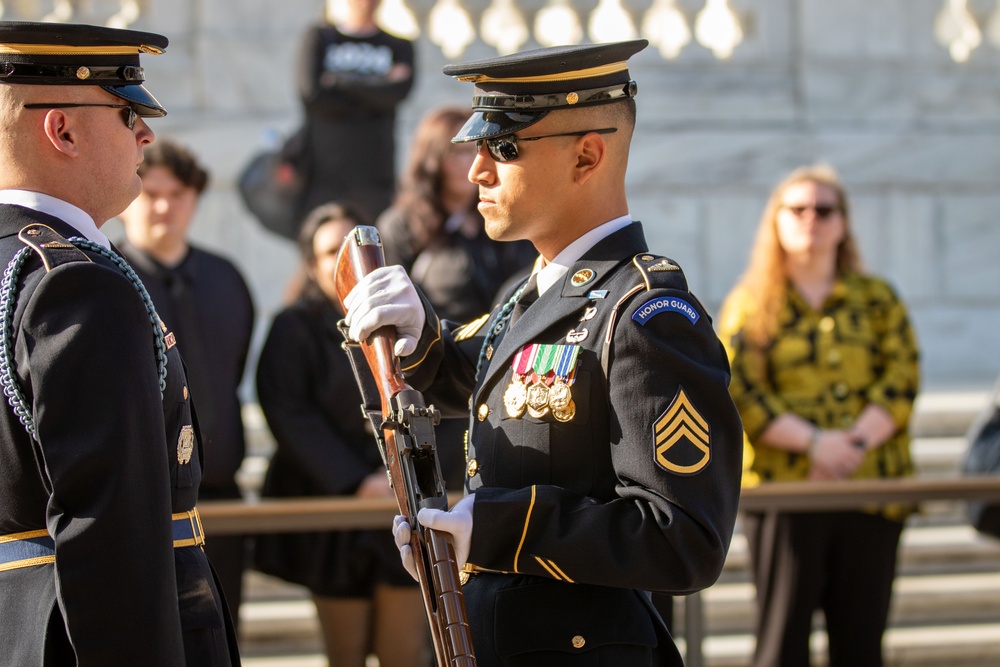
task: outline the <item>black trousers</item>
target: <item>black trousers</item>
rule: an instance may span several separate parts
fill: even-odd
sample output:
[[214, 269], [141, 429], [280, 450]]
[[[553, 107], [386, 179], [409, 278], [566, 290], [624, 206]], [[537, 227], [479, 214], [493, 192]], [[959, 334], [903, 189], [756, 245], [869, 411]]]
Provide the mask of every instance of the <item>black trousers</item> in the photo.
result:
[[859, 512], [826, 512], [822, 513], [748, 514], [745, 519], [753, 577], [757, 590], [756, 648], [753, 667], [804, 667], [809, 665], [809, 640], [814, 610], [820, 609], [824, 612], [829, 643], [830, 667], [878, 667], [882, 665], [882, 637], [887, 621], [902, 524], [877, 515]]

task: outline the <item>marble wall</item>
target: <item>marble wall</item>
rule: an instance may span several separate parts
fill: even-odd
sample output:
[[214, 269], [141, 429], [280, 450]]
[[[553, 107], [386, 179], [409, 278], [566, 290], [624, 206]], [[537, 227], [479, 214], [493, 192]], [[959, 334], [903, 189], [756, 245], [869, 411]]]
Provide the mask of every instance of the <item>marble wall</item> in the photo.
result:
[[[944, 0], [730, 0], [743, 20], [747, 38], [725, 62], [693, 42], [672, 62], [650, 49], [634, 58], [630, 68], [639, 83], [639, 124], [627, 183], [633, 216], [644, 221], [654, 249], [677, 259], [687, 270], [692, 287], [710, 309], [715, 310], [745, 265], [747, 248], [769, 190], [785, 173], [802, 164], [825, 160], [839, 169], [853, 198], [855, 223], [867, 265], [892, 281], [910, 306], [923, 350], [923, 370], [929, 383], [987, 383], [1000, 372], [1000, 262], [1000, 225], [993, 218], [1000, 205], [1000, 49], [985, 41], [965, 64], [954, 64], [933, 37], [933, 23]], [[320, 0], [144, 0], [136, 27], [166, 33], [173, 42], [165, 55], [145, 60], [150, 87], [171, 112], [151, 126], [192, 146], [212, 169], [214, 181], [201, 206], [194, 234], [203, 244], [229, 255], [242, 267], [251, 285], [260, 315], [259, 338], [276, 308], [296, 259], [292, 246], [261, 229], [242, 208], [233, 187], [240, 167], [259, 149], [265, 130], [291, 131], [300, 121], [292, 74], [299, 35], [321, 12]], [[422, 113], [441, 102], [467, 102], [469, 89], [439, 74], [447, 59], [423, 37], [418, 42], [418, 84], [399, 116], [400, 161], [404, 160], [408, 138]], [[969, 7], [982, 26], [997, 4], [993, 0], [970, 0]], [[434, 0], [410, 0], [423, 26]], [[494, 55], [490, 48], [478, 41], [467, 49], [466, 59]], [[705, 4], [699, 0], [677, 0], [690, 19]], [[639, 18], [650, 0], [626, 0], [622, 3]], [[519, 1], [530, 20], [544, 0]], [[477, 21], [488, 0], [464, 2]], [[582, 16], [593, 10], [598, 0], [573, 0]], [[45, 3], [14, 2], [26, 12]], [[96, 16], [99, 1], [88, 5]]]

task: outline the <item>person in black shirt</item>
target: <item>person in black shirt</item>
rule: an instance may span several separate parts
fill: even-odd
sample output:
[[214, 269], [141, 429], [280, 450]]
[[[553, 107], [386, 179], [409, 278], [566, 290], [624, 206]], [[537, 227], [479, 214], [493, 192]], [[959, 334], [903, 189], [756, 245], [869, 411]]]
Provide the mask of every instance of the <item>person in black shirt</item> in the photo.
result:
[[[251, 339], [254, 311], [250, 293], [242, 276], [230, 260], [191, 245], [188, 236], [200, 195], [208, 184], [208, 174], [185, 147], [162, 138], [144, 149], [144, 161], [139, 169], [143, 191], [121, 215], [126, 237], [119, 247], [144, 284], [166, 326], [175, 333], [187, 366], [190, 391], [196, 402], [196, 415], [205, 451], [204, 473], [199, 499], [233, 499], [242, 497], [234, 477], [244, 458], [245, 444], [238, 393]], [[207, 540], [205, 548], [220, 577], [233, 620], [237, 622], [246, 557], [245, 537], [226, 535]]]
[[345, 17], [335, 17], [331, 0], [324, 20], [308, 29], [302, 41], [296, 79], [306, 118], [296, 166], [304, 178], [304, 189], [298, 210], [303, 217], [316, 207], [334, 200], [350, 201], [360, 206], [371, 219], [390, 205], [395, 187], [395, 109], [410, 93], [414, 78], [414, 50], [411, 42], [385, 32], [376, 25], [374, 17], [379, 0], [349, 0]]

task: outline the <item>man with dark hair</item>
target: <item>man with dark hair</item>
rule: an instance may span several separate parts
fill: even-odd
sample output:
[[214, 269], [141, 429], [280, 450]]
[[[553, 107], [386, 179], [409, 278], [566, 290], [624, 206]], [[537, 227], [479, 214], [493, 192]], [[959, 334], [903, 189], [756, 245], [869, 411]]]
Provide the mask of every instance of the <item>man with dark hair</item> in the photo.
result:
[[[650, 598], [649, 590], [682, 595], [712, 585], [721, 571], [733, 531], [738, 504], [742, 450], [742, 425], [728, 392], [729, 370], [725, 352], [701, 303], [690, 293], [679, 265], [648, 250], [640, 223], [631, 219], [624, 186], [630, 141], [635, 127], [635, 87], [625, 62], [647, 44], [641, 41], [545, 49], [446, 67], [445, 73], [474, 84], [473, 114], [452, 141], [476, 143], [478, 153], [468, 178], [479, 185], [479, 205], [489, 236], [499, 240], [530, 239], [540, 254], [533, 273], [491, 314], [464, 326], [439, 321], [399, 267], [384, 267], [369, 274], [346, 299], [351, 338], [362, 341], [383, 325], [396, 326], [401, 364], [409, 382], [445, 413], [470, 410], [466, 496], [448, 512], [422, 509], [416, 518], [424, 526], [450, 533], [467, 582], [463, 588], [479, 667], [518, 665], [679, 666], [682, 661]], [[398, 516], [393, 527], [403, 560], [412, 568], [409, 523]]]
[[[178, 346], [186, 362], [190, 392], [195, 402], [197, 419], [205, 455], [199, 499], [238, 499], [242, 495], [234, 478], [246, 452], [238, 391], [249, 349], [254, 318], [253, 302], [246, 284], [237, 268], [227, 259], [192, 245], [189, 236], [199, 198], [210, 180], [207, 172], [185, 146], [162, 138], [144, 148], [144, 160], [139, 170], [143, 191], [121, 215], [126, 237], [119, 248], [144, 284], [164, 324], [177, 336]], [[238, 625], [238, 612], [242, 594], [242, 579], [247, 557], [245, 536], [215, 536], [204, 547], [219, 575], [234, 623]]]
[[139, 194], [142, 150], [155, 137], [144, 120], [167, 112], [144, 87], [139, 53], [163, 53], [168, 39], [156, 34], [82, 25], [0, 21], [0, 262], [7, 269], [0, 287], [0, 380], [9, 405], [0, 410], [0, 650], [3, 664], [56, 667], [122, 665], [219, 667], [239, 664], [235, 635], [202, 545], [205, 540], [195, 503], [201, 476], [201, 449], [176, 336], [164, 327], [141, 283], [99, 228], [119, 213]]

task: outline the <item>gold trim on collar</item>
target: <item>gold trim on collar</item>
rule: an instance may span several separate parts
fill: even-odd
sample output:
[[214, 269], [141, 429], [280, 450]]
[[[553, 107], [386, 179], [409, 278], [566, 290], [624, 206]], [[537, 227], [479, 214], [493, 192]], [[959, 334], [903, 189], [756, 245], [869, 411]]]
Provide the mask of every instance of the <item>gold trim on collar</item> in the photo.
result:
[[574, 80], [607, 75], [627, 70], [627, 64], [625, 60], [620, 62], [579, 70], [543, 75], [524, 77], [507, 77], [497, 78], [481, 74], [476, 74], [454, 77], [461, 82], [471, 82], [536, 83], [557, 82]]
[[143, 53], [160, 54], [164, 51], [157, 47], [148, 45], [126, 46], [77, 46], [42, 44], [12, 44], [0, 44], [0, 54], [47, 55], [126, 55]]

